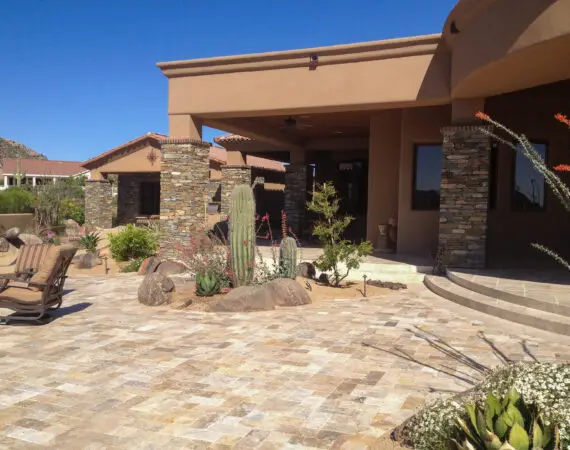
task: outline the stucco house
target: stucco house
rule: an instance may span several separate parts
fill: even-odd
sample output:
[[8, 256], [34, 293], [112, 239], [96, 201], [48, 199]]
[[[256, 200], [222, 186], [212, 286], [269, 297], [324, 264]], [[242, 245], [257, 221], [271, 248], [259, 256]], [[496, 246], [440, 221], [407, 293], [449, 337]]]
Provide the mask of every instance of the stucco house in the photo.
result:
[[0, 190], [6, 189], [17, 184], [18, 172], [20, 175], [22, 184], [26, 184], [34, 186], [49, 183], [54, 183], [59, 180], [71, 177], [82, 176], [89, 176], [88, 171], [82, 167], [81, 162], [77, 161], [66, 161], [50, 160], [31, 158], [6, 158], [0, 166]]
[[161, 216], [172, 235], [181, 239], [199, 220], [203, 203], [193, 200], [208, 182], [208, 154], [210, 146], [200, 140], [204, 124], [243, 137], [233, 138], [226, 168], [238, 178], [251, 176], [247, 158], [250, 154], [287, 162], [285, 178], [285, 205], [292, 226], [298, 231], [307, 230], [305, 208], [310, 174], [318, 180], [334, 179], [345, 198], [343, 208], [359, 218], [363, 237], [376, 242], [380, 224], [397, 223], [397, 253], [434, 256], [438, 249], [445, 249], [450, 265], [459, 267], [508, 266], [546, 261], [528, 245], [536, 241], [555, 248], [564, 256], [570, 256], [569, 219], [545, 185], [543, 177], [532, 169], [524, 158], [483, 134], [474, 114], [481, 110], [510, 127], [529, 136], [551, 165], [570, 162], [570, 133], [552, 119], [555, 112], [570, 113], [570, 0], [460, 0], [449, 14], [440, 34], [297, 50], [157, 63], [168, 80], [169, 138], [162, 140]]
[[[146, 222], [150, 219], [159, 218], [161, 211], [161, 173], [163, 162], [161, 142], [169, 136], [158, 133], [149, 132], [90, 159], [81, 164], [89, 173], [90, 179], [94, 181], [86, 186], [86, 218], [88, 223], [105, 228], [112, 227], [112, 187], [108, 181], [109, 175], [116, 175], [117, 185], [113, 188], [117, 196], [117, 224]], [[209, 146], [207, 154], [207, 165], [208, 181], [200, 192], [201, 206], [210, 217], [209, 222], [216, 221], [220, 213], [227, 214], [228, 202], [228, 195], [231, 191], [230, 185], [241, 182], [241, 172], [228, 167], [228, 155], [226, 149], [216, 146]], [[284, 177], [285, 167], [281, 162], [248, 155], [243, 163], [251, 169], [250, 177], [244, 181], [251, 183], [256, 179], [256, 194], [259, 211], [264, 213], [270, 211], [277, 214], [283, 206]], [[221, 187], [223, 178], [227, 187], [223, 193]]]

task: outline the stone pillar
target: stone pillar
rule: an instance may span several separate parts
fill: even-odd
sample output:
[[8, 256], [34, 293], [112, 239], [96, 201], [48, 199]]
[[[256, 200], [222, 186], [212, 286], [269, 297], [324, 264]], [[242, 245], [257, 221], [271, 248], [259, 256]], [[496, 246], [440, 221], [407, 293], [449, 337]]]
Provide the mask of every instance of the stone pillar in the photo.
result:
[[117, 197], [117, 222], [122, 225], [123, 224], [134, 223], [136, 218], [139, 214], [140, 210], [140, 179], [134, 175], [119, 175], [118, 178]]
[[442, 129], [443, 137], [443, 168], [441, 185], [439, 239], [440, 252], [444, 257], [444, 262], [448, 267], [467, 268], [485, 268], [488, 205], [489, 201], [489, 175], [491, 140], [479, 126], [450, 126]]
[[228, 217], [232, 192], [234, 187], [239, 184], [246, 184], [251, 186], [252, 182], [252, 173], [251, 166], [245, 165], [224, 165], [220, 167], [222, 172], [221, 189], [221, 214], [222, 218]]
[[165, 257], [176, 257], [176, 246], [187, 244], [189, 235], [193, 232], [201, 230], [206, 226], [208, 201], [207, 196], [209, 181], [209, 154], [210, 144], [202, 141], [185, 138], [166, 138], [161, 141], [162, 157], [161, 162], [161, 185], [160, 208], [161, 220], [163, 228], [161, 235], [160, 250]]
[[90, 180], [85, 182], [85, 225], [107, 229], [112, 228], [113, 205], [112, 198], [112, 188], [111, 183], [107, 180], [104, 179], [100, 180]]
[[307, 164], [291, 164], [286, 166], [285, 181], [284, 204], [284, 208], [287, 215], [287, 219], [288, 225], [297, 236], [301, 237], [305, 221], [307, 190]]

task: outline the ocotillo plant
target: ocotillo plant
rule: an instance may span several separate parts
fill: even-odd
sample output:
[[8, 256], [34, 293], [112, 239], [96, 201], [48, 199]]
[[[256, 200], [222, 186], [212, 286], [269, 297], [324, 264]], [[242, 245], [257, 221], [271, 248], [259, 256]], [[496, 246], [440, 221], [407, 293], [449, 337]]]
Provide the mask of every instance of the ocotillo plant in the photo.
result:
[[255, 202], [253, 192], [250, 186], [246, 185], [238, 185], [233, 189], [229, 215], [229, 229], [230, 255], [234, 287], [244, 286], [252, 283], [254, 275], [255, 251], [255, 241], [256, 237], [255, 228]]
[[281, 269], [282, 273], [282, 277], [287, 278], [295, 279], [296, 275], [297, 261], [297, 243], [295, 239], [291, 237], [286, 237], [281, 241], [280, 248], [280, 255], [279, 262]]

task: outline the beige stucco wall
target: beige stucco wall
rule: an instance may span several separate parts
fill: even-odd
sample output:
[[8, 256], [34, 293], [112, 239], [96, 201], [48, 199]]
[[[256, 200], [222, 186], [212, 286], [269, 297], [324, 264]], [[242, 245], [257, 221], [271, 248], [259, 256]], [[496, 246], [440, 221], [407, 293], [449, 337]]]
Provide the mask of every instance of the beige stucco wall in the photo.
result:
[[21, 232], [31, 232], [33, 228], [33, 223], [34, 215], [31, 213], [23, 213], [21, 214], [0, 214], [0, 233], [14, 227], [18, 227]]
[[436, 107], [416, 108], [407, 109], [402, 112], [400, 169], [399, 174], [398, 221], [398, 238], [397, 247], [398, 253], [430, 256], [434, 254], [437, 246], [439, 223], [439, 211], [413, 211], [411, 207], [413, 178], [414, 148], [415, 144], [438, 144], [442, 143], [441, 127], [449, 125], [451, 120], [451, 106], [437, 106]]
[[387, 224], [389, 219], [398, 217], [398, 197], [401, 142], [401, 131], [402, 110], [392, 110], [382, 112], [372, 117], [370, 123], [369, 150], [368, 197], [367, 218], [367, 239], [375, 244], [378, 237], [378, 225]]
[[[135, 173], [160, 172], [161, 164], [161, 153], [159, 148], [149, 144], [141, 147], [133, 152], [121, 157], [116, 158], [102, 165], [96, 169], [100, 173]], [[153, 164], [147, 157], [154, 151], [155, 160]]]

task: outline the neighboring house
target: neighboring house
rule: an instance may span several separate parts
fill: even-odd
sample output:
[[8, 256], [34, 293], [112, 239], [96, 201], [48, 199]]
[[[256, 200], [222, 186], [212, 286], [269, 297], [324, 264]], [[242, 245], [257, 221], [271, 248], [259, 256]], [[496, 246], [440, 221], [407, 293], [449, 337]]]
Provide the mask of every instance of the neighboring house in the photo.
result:
[[[86, 196], [86, 213], [98, 226], [111, 227], [112, 203], [109, 199], [110, 185], [106, 182], [110, 175], [117, 175], [117, 223], [123, 224], [146, 220], [160, 215], [161, 195], [161, 174], [163, 158], [161, 150], [161, 143], [168, 136], [151, 132], [123, 144], [82, 163], [84, 169], [89, 171], [93, 183], [89, 184]], [[266, 209], [279, 213], [283, 207], [284, 174], [285, 170], [283, 163], [254, 156], [248, 156], [245, 161], [236, 162], [251, 165], [251, 176], [246, 179], [233, 177], [234, 165], [228, 159], [228, 152], [223, 148], [208, 145], [208, 183], [201, 192], [202, 196], [201, 208], [207, 209], [212, 216], [219, 212], [226, 215], [232, 186], [243, 181], [251, 185], [257, 177], [255, 192], [259, 211], [265, 213]], [[96, 204], [102, 197], [106, 200], [101, 210]]]
[[[308, 49], [159, 63], [158, 67], [169, 80], [169, 139], [163, 143], [177, 165], [194, 164], [193, 178], [183, 179], [190, 190], [202, 183], [199, 158], [202, 125], [245, 137], [227, 139], [233, 143], [232, 159], [252, 154], [287, 162], [285, 205], [292, 228], [307, 232], [309, 227], [305, 212], [310, 173], [318, 180], [334, 180], [343, 194], [342, 210], [357, 216], [362, 236], [376, 243], [381, 225], [397, 222], [397, 253], [433, 256], [439, 250], [447, 254], [451, 267], [509, 267], [550, 261], [530, 247], [530, 242], [539, 242], [570, 258], [569, 219], [539, 175], [522, 156], [481, 132], [481, 122], [473, 117], [480, 110], [529, 137], [551, 165], [570, 162], [570, 132], [552, 118], [555, 113], [570, 113], [570, 19], [570, 1], [460, 0], [450, 13], [440, 34]], [[200, 212], [192, 203], [180, 204], [167, 195], [163, 201], [169, 230], [188, 229]], [[196, 158], [191, 161], [181, 155], [193, 147]], [[162, 188], [175, 193], [175, 183], [168, 183]], [[175, 169], [169, 165], [164, 172], [165, 181]]]
[[[21, 175], [21, 184], [26, 184], [34, 186], [49, 183], [54, 183], [58, 180], [82, 175], [89, 176], [88, 171], [82, 167], [82, 162], [66, 161], [60, 161], [26, 158], [19, 158], [20, 163], [19, 172]], [[17, 184], [18, 168], [18, 158], [5, 158], [0, 168], [0, 190], [6, 189]]]

